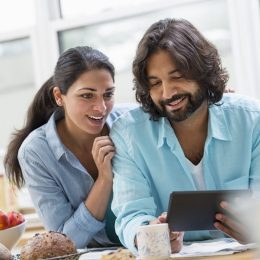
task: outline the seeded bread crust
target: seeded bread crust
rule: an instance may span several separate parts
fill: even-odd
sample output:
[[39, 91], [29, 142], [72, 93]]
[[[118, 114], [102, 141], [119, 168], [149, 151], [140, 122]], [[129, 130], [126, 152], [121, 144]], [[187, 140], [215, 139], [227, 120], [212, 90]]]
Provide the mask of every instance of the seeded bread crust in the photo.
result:
[[101, 256], [100, 260], [133, 260], [137, 258], [128, 250], [126, 249], [119, 249], [115, 252], [113, 252], [106, 255]]
[[12, 256], [11, 253], [4, 245], [0, 243], [0, 260], [12, 260]]
[[39, 234], [37, 234], [32, 238], [22, 247], [20, 255], [20, 260], [32, 260], [49, 258], [53, 257], [62, 256], [75, 253], [77, 252], [75, 245], [66, 235], [61, 233], [50, 231], [45, 233]]

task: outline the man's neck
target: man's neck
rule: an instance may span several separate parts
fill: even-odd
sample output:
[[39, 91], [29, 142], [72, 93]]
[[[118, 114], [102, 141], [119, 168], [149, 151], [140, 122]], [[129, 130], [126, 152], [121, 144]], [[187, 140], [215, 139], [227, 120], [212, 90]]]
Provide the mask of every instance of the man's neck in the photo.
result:
[[208, 105], [206, 101], [193, 113], [192, 116], [185, 120], [181, 122], [175, 122], [171, 124], [177, 138], [183, 150], [185, 155], [189, 160], [197, 165], [202, 158], [204, 153], [204, 147], [207, 136], [208, 120]]

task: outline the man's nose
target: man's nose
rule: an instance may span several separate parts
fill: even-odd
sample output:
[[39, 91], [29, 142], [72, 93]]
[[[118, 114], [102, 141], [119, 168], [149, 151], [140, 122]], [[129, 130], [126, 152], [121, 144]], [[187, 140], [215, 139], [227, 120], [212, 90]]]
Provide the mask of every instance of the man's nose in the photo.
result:
[[177, 95], [177, 91], [173, 84], [172, 84], [168, 82], [163, 82], [162, 87], [162, 97], [164, 100], [172, 98], [172, 95], [173, 97], [176, 93]]

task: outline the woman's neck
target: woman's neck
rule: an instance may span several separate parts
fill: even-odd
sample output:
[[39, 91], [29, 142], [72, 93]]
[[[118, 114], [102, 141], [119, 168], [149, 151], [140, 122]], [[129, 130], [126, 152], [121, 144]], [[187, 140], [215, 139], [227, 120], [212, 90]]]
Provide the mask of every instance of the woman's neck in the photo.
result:
[[100, 133], [95, 135], [89, 134], [79, 130], [80, 131], [72, 131], [68, 126], [65, 121], [65, 119], [63, 119], [57, 122], [57, 131], [60, 138], [63, 144], [73, 152], [75, 153], [82, 152], [91, 152], [93, 143], [95, 138], [99, 136], [106, 135], [108, 134], [108, 127], [105, 125]]

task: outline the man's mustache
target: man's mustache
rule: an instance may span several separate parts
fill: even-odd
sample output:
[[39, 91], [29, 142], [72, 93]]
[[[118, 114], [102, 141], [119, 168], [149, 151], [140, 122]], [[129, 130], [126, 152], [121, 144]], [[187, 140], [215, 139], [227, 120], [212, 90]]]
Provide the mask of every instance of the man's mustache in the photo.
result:
[[163, 100], [159, 103], [163, 106], [164, 106], [168, 105], [173, 102], [179, 99], [181, 99], [185, 97], [189, 97], [191, 95], [187, 94], [180, 94], [172, 96], [170, 99], [167, 99]]

